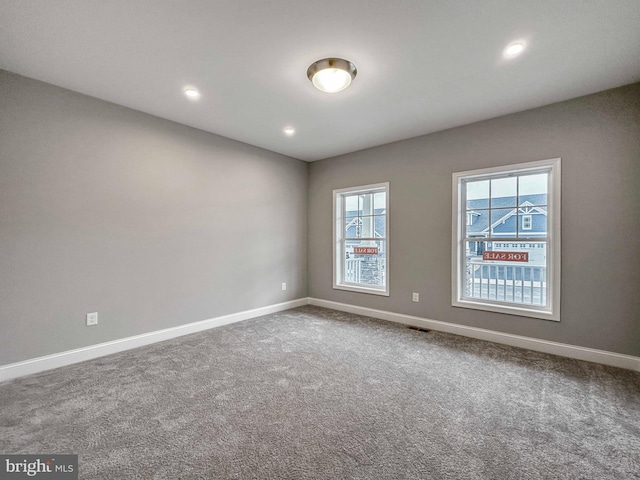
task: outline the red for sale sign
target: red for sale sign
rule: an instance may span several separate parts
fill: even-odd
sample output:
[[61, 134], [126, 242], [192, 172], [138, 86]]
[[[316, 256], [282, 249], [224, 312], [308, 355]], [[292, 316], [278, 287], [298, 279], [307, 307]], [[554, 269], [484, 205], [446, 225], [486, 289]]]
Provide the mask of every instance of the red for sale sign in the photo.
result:
[[378, 253], [378, 248], [377, 246], [371, 247], [360, 247], [356, 246], [355, 248], [354, 246], [354, 254], [359, 255], [363, 254], [364, 255], [377, 255]]
[[483, 260], [505, 261], [514, 262], [529, 262], [529, 252], [516, 252], [494, 251], [483, 251]]

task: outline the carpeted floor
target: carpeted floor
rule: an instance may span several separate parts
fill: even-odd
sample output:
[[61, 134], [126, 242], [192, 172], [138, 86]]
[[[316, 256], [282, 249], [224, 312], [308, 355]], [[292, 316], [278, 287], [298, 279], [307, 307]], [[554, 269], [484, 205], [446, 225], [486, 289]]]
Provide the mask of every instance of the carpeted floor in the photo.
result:
[[640, 373], [537, 353], [441, 333], [415, 331], [399, 325], [315, 307], [303, 307], [0, 384], [0, 449], [1, 453], [79, 454], [80, 479], [623, 479], [640, 479]]

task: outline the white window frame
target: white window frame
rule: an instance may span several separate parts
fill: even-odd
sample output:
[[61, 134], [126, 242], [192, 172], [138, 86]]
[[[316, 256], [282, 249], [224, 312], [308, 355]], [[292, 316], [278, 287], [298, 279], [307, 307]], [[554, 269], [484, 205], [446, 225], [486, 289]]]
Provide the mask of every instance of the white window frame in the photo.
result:
[[[386, 296], [389, 296], [389, 200], [389, 182], [380, 183], [339, 189], [333, 190], [333, 288], [341, 290]], [[385, 237], [382, 239], [386, 242], [385, 259], [385, 283], [384, 287], [377, 287], [368, 285], [349, 283], [343, 281], [343, 260], [345, 256], [345, 243], [343, 223], [345, 211], [344, 198], [349, 195], [380, 192], [385, 191]]]
[[[521, 227], [523, 231], [526, 230], [532, 230], [533, 221], [532, 216], [531, 214], [527, 214], [522, 216], [522, 225]], [[524, 221], [527, 220], [527, 222]]]
[[[561, 158], [545, 160], [490, 168], [454, 173], [452, 187], [452, 306], [510, 314], [555, 321], [560, 321], [561, 259]], [[470, 180], [479, 180], [538, 172], [548, 172], [547, 207], [547, 277], [548, 287], [547, 291], [548, 305], [544, 307], [515, 303], [465, 297], [464, 290], [466, 259], [465, 255], [466, 205], [464, 182]], [[517, 240], [524, 242], [535, 242], [536, 238], [521, 237]], [[482, 241], [492, 241], [490, 236]]]

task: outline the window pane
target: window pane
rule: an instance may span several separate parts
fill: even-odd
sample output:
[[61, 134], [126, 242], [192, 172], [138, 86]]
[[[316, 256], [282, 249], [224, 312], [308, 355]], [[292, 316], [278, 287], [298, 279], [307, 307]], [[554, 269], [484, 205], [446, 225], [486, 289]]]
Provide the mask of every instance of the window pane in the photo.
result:
[[490, 226], [489, 217], [489, 210], [477, 209], [479, 210], [468, 210], [465, 217], [467, 236], [486, 235]]
[[374, 227], [375, 217], [371, 216], [362, 216], [361, 219], [361, 238], [374, 238]]
[[481, 181], [470, 181], [465, 183], [466, 187], [467, 210], [485, 208], [489, 208], [489, 180], [485, 180]]
[[532, 207], [528, 206], [519, 208], [519, 224], [520, 230], [518, 236], [528, 237], [547, 236], [547, 224], [546, 207]]
[[378, 192], [374, 194], [374, 209], [376, 214], [380, 214], [385, 213], [386, 205], [386, 192]]
[[491, 236], [516, 236], [516, 224], [517, 220], [515, 208], [508, 208], [504, 209], [491, 209], [491, 221], [492, 227], [491, 232]]
[[385, 237], [386, 235], [386, 216], [380, 216], [380, 215], [374, 217], [375, 233], [375, 237]]
[[[547, 215], [543, 213], [538, 214], [532, 214], [532, 223], [531, 234], [537, 234], [547, 236], [548, 225], [547, 224]], [[545, 213], [546, 213], [546, 209], [543, 209]]]
[[343, 271], [344, 275], [343, 282], [350, 283], [360, 284], [366, 286], [373, 286], [384, 287], [386, 284], [386, 241], [380, 240], [378, 241], [346, 242], [346, 252]]
[[520, 205], [526, 204], [537, 205], [547, 205], [547, 190], [548, 176], [547, 172], [542, 174], [519, 176], [519, 185]]
[[349, 216], [345, 218], [345, 229], [344, 234], [345, 238], [359, 238], [361, 232], [360, 223], [361, 225], [360, 217], [355, 217]]
[[374, 194], [370, 193], [365, 194], [361, 194], [360, 197], [359, 207], [361, 215], [373, 215], [374, 211]]
[[466, 242], [466, 254], [464, 296], [468, 298], [481, 299], [540, 306], [547, 306], [548, 298], [547, 290], [546, 253], [546, 242], [517, 242], [512, 240], [503, 242]]
[[500, 178], [491, 180], [491, 208], [496, 208], [513, 207], [517, 206], [517, 191], [518, 181], [517, 177], [509, 177], [505, 178]]
[[359, 195], [348, 195], [344, 197], [345, 201], [345, 211], [348, 216], [354, 216], [358, 215], [359, 207]]

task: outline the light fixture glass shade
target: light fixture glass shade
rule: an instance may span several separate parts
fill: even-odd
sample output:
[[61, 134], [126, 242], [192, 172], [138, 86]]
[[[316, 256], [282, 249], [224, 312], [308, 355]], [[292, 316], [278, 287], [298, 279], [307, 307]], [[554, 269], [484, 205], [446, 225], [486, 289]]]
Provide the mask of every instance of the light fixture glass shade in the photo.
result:
[[506, 47], [502, 54], [506, 58], [512, 58], [516, 57], [521, 54], [524, 50], [525, 46], [523, 42], [514, 42]]
[[355, 65], [347, 60], [335, 58], [326, 58], [313, 63], [307, 70], [307, 75], [309, 79], [315, 87], [324, 92], [331, 93], [336, 93], [347, 88], [355, 77], [357, 73]]
[[184, 90], [184, 94], [188, 97], [194, 99], [198, 98], [200, 95], [199, 91], [197, 89], [193, 88], [185, 88]]

